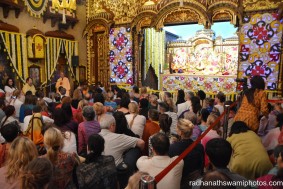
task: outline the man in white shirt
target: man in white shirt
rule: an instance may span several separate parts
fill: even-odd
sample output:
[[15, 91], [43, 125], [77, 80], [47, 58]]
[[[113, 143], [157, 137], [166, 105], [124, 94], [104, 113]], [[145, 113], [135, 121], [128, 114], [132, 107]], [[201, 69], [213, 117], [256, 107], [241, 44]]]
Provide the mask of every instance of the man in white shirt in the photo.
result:
[[112, 115], [106, 114], [107, 115], [103, 115], [100, 121], [101, 132], [99, 133], [105, 140], [105, 145], [104, 154], [107, 155], [111, 155], [114, 157], [116, 166], [123, 161], [123, 153], [131, 148], [139, 147], [142, 151], [144, 147], [144, 141], [138, 138], [132, 137], [122, 134], [117, 134], [115, 133], [116, 127], [116, 123], [115, 119]]
[[186, 102], [182, 103], [177, 105], [177, 112], [178, 118], [184, 111], [189, 110], [192, 108], [191, 105], [191, 99], [194, 95], [194, 93], [190, 91], [186, 93]]
[[[165, 134], [161, 133], [157, 133], [152, 137], [151, 141], [153, 149], [153, 154], [155, 155], [151, 158], [146, 156], [142, 156], [142, 157], [138, 159], [137, 164], [139, 171], [145, 172], [154, 177], [158, 174], [170, 164], [178, 157], [176, 156], [171, 158], [168, 156], [168, 152], [170, 145], [169, 139]], [[184, 164], [182, 159], [158, 184], [157, 185], [157, 189], [163, 189], [167, 188], [174, 189], [180, 189], [180, 186], [183, 168]]]
[[[143, 140], [138, 138], [132, 137], [122, 134], [117, 134], [115, 133], [116, 127], [116, 123], [115, 119], [112, 115], [106, 114], [101, 117], [99, 124], [100, 122], [101, 131], [99, 134], [103, 137], [105, 141], [104, 150], [104, 155], [111, 155], [115, 158], [115, 163], [119, 171], [120, 164], [125, 165], [121, 162], [125, 162], [125, 164], [128, 168], [126, 172], [124, 173], [119, 173], [118, 175], [120, 183], [120, 188], [125, 188], [125, 187], [127, 183], [128, 179], [133, 172], [134, 171], [136, 162], [140, 155], [144, 147], [144, 142]], [[124, 153], [127, 151], [126, 155]]]
[[[29, 116], [25, 116], [24, 121], [24, 123], [20, 125], [21, 129], [22, 132], [26, 131], [26, 130], [28, 127], [30, 121], [33, 115], [27, 115]], [[42, 116], [43, 122], [44, 123], [53, 123], [54, 121], [54, 120], [46, 116]], [[41, 108], [40, 106], [35, 106], [32, 111], [34, 113], [32, 114], [39, 113], [40, 113], [42, 109]]]

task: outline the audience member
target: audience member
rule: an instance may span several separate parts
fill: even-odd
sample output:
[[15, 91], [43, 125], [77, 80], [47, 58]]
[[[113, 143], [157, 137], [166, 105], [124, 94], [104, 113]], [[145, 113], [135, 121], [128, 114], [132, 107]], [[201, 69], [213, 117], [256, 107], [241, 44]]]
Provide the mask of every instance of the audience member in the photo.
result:
[[140, 100], [139, 103], [139, 109], [140, 107], [139, 111], [139, 115], [141, 115], [145, 117], [147, 121], [148, 119], [149, 105], [149, 101], [146, 99], [144, 98]]
[[152, 94], [149, 96], [149, 109], [156, 109], [157, 111], [158, 105], [158, 97], [156, 95]]
[[[183, 159], [184, 161], [184, 166], [182, 174], [181, 187], [182, 188], [188, 188], [192, 185], [190, 185], [190, 181], [194, 181], [202, 175], [204, 168], [204, 149], [202, 145], [201, 144], [197, 144], [197, 146]], [[174, 143], [170, 145], [169, 151], [168, 153], [170, 157], [178, 156], [186, 150], [186, 148], [193, 144], [193, 140], [189, 137], [191, 137], [193, 131], [194, 125], [191, 121], [184, 119], [179, 119], [177, 126], [177, 132], [180, 137], [181, 140]]]
[[73, 181], [73, 176], [74, 168], [78, 165], [79, 161], [79, 160], [78, 156], [74, 153], [72, 154], [63, 152], [62, 150], [64, 143], [64, 139], [61, 133], [57, 128], [51, 127], [44, 134], [44, 144], [47, 150], [47, 154], [43, 157], [45, 157], [50, 160], [53, 165], [53, 171], [54, 169], [53, 175], [48, 188], [71, 188], [71, 186], [75, 186], [74, 182]]
[[5, 106], [5, 102], [3, 98], [0, 98], [0, 123], [5, 116], [5, 111], [4, 113], [3, 109]]
[[21, 129], [23, 133], [24, 132], [26, 131], [28, 127], [31, 122], [32, 118], [34, 118], [34, 114], [38, 113], [39, 114], [35, 117], [40, 117], [40, 114], [43, 122], [43, 124], [48, 123], [54, 123], [54, 120], [48, 117], [49, 116], [42, 115], [42, 110], [41, 106], [36, 105], [36, 106], [33, 107], [32, 111], [32, 115], [25, 116], [24, 121], [23, 125], [22, 123], [21, 125]]
[[209, 183], [207, 182], [213, 183], [217, 182], [222, 181], [222, 183], [226, 182], [227, 183], [232, 181], [231, 178], [230, 178], [225, 174], [216, 170], [215, 171], [209, 172], [207, 172], [204, 176], [202, 180], [203, 182], [201, 184], [200, 189], [208, 189], [206, 188], [213, 189], [236, 189], [236, 186], [230, 185], [232, 186], [222, 185], [213, 185], [213, 184], [208, 186], [204, 183]]
[[[210, 161], [210, 167], [211, 171], [217, 171], [220, 173], [224, 174], [233, 181], [238, 181], [243, 182], [247, 181], [247, 179], [237, 174], [230, 171], [227, 167], [230, 161], [230, 160], [232, 153], [232, 148], [230, 143], [224, 139], [218, 138], [214, 138], [216, 139], [212, 139], [207, 143], [206, 148], [206, 153]], [[249, 186], [245, 187], [246, 186], [239, 186], [241, 185], [235, 187], [238, 189], [250, 188]], [[200, 188], [200, 186], [196, 186], [192, 189], [196, 189]], [[198, 179], [199, 182], [202, 179]]]
[[126, 118], [130, 129], [137, 135], [141, 138], [143, 134], [144, 128], [146, 122], [146, 118], [143, 116], [138, 114], [139, 112], [138, 105], [136, 103], [132, 102], [130, 102], [128, 107], [129, 111], [130, 114], [126, 115]]
[[83, 95], [80, 89], [75, 89], [73, 93], [72, 101], [71, 104], [73, 108], [78, 109], [78, 104], [80, 101], [81, 100], [84, 98], [82, 97]]
[[[201, 141], [201, 143], [204, 147], [205, 150], [206, 148], [206, 146], [207, 142], [211, 140], [212, 139], [217, 138], [221, 138], [220, 123], [218, 122], [203, 138]], [[217, 118], [218, 117], [212, 114], [210, 114], [207, 119], [207, 123], [208, 127], [209, 127], [216, 122]], [[205, 167], [207, 168], [209, 164], [209, 160], [207, 156], [207, 154], [205, 154]]]
[[[21, 98], [24, 97], [24, 96], [21, 90], [15, 89], [13, 92], [13, 94], [11, 98], [11, 101], [9, 105], [11, 105], [15, 107], [16, 113], [15, 117], [18, 119], [19, 119], [20, 108], [24, 101], [25, 100]], [[1, 122], [1, 118], [0, 120]]]
[[124, 113], [125, 115], [130, 114], [128, 108], [129, 103], [130, 105], [130, 99], [127, 97], [122, 97], [120, 103], [120, 108], [117, 109], [117, 111], [120, 111]]
[[267, 153], [263, 146], [259, 137], [252, 131], [248, 127], [245, 122], [240, 121], [236, 121], [232, 126], [230, 136], [226, 139], [231, 145], [234, 153], [231, 158], [229, 167], [232, 172], [239, 174], [244, 177], [248, 179], [255, 179], [268, 173], [268, 171], [273, 167], [270, 161]]
[[124, 134], [128, 136], [135, 137], [137, 137], [137, 135], [129, 128], [127, 120], [123, 112], [117, 111], [113, 113], [113, 115], [114, 119], [115, 117], [116, 127], [115, 133], [120, 134]]
[[0, 144], [0, 168], [3, 167], [8, 157], [9, 151], [11, 144], [14, 140], [19, 134], [19, 128], [16, 122], [11, 122], [1, 127], [0, 131], [1, 135], [5, 141], [5, 143]]
[[180, 103], [181, 104], [185, 102], [185, 94], [184, 90], [180, 89], [178, 91], [176, 105], [177, 107]]
[[35, 106], [37, 101], [37, 97], [33, 95], [25, 95], [25, 100], [23, 104], [21, 105], [19, 115], [19, 122], [23, 123], [24, 119], [24, 117], [28, 115], [32, 115], [32, 110], [34, 106]]
[[105, 111], [106, 113], [104, 106], [101, 102], [95, 102], [93, 105], [93, 106], [95, 113], [95, 121], [96, 119], [99, 123], [100, 121], [100, 120], [103, 116], [104, 114], [105, 116]]
[[203, 90], [199, 90], [197, 93], [197, 95], [201, 101], [201, 105], [203, 108], [204, 104], [204, 100], [206, 99], [206, 94]]
[[148, 155], [148, 144], [149, 146], [148, 140], [149, 142], [149, 137], [160, 131], [159, 122], [159, 115], [158, 111], [154, 109], [150, 109], [148, 113], [149, 120], [146, 122], [143, 133], [142, 138], [145, 143], [145, 147], [143, 151], [143, 155]]
[[23, 170], [20, 177], [21, 177], [21, 189], [43, 189], [47, 188], [49, 183], [51, 180], [53, 173], [53, 167], [51, 163], [48, 159], [42, 158], [36, 158], [29, 162], [25, 168]]
[[90, 135], [99, 133], [101, 130], [100, 125], [95, 119], [94, 121], [95, 114], [94, 110], [92, 106], [86, 106], [83, 108], [83, 112], [84, 122], [80, 123], [78, 129], [78, 153], [83, 156], [85, 156], [87, 152], [87, 149], [88, 139]]
[[278, 153], [277, 164], [277, 173], [275, 174], [268, 174], [261, 177], [256, 180], [260, 182], [261, 183], [265, 183], [268, 185], [262, 186], [264, 185], [260, 185], [259, 184], [258, 189], [281, 189], [283, 186], [283, 160], [282, 158], [283, 154], [283, 150], [282, 147]]
[[11, 77], [7, 78], [6, 83], [4, 88], [5, 94], [5, 98], [7, 106], [9, 103], [10, 105], [11, 98], [14, 90], [16, 89], [15, 84], [13, 78], [9, 78]]
[[274, 166], [268, 173], [268, 174], [277, 175], [278, 171], [278, 162], [277, 164], [279, 156], [281, 153], [282, 151], [283, 153], [283, 145], [279, 145], [275, 147], [273, 151], [273, 155], [272, 159], [274, 159], [273, 164], [274, 162]]
[[224, 111], [224, 105], [226, 98], [225, 94], [222, 92], [220, 92], [216, 95], [215, 99], [215, 103], [214, 107], [218, 109], [221, 115]]
[[241, 104], [241, 105], [235, 116], [234, 120], [237, 121], [241, 121], [245, 122], [250, 129], [255, 132], [257, 132], [259, 125], [259, 118], [260, 114], [265, 115], [263, 116], [268, 116], [269, 112], [268, 111], [268, 104], [266, 95], [264, 91], [265, 87], [265, 83], [263, 78], [261, 76], [257, 75], [250, 80], [251, 86], [251, 88], [245, 91]]
[[178, 117], [185, 111], [193, 109], [192, 108], [191, 99], [194, 95], [194, 93], [190, 91], [186, 93], [186, 101], [184, 103], [178, 104], [177, 109], [178, 110], [177, 113]]
[[82, 113], [83, 107], [87, 106], [88, 104], [89, 106], [89, 102], [87, 100], [83, 99], [84, 100], [80, 100], [79, 104], [78, 102], [78, 107], [76, 113], [74, 115], [74, 120], [76, 120], [79, 125], [82, 121], [83, 123], [83, 118]]
[[[71, 103], [63, 103], [61, 108], [64, 115], [66, 119], [64, 120], [66, 121], [65, 124], [66, 130], [70, 130], [75, 134], [77, 135], [78, 133], [78, 124], [76, 119], [75, 121], [73, 115], [77, 114], [76, 113], [76, 110], [71, 107]], [[68, 98], [70, 97], [66, 97], [64, 98]]]
[[15, 107], [11, 105], [7, 105], [9, 106], [5, 106], [3, 109], [5, 114], [5, 116], [2, 120], [0, 124], [1, 126], [1, 127], [6, 124], [13, 122], [18, 122], [16, 123], [21, 124], [17, 121], [19, 120], [15, 118], [15, 113], [16, 115], [15, 108]]
[[191, 137], [192, 140], [194, 141], [201, 135], [202, 131], [198, 125], [197, 124], [197, 117], [195, 113], [188, 111], [190, 112], [186, 112], [184, 115], [184, 119], [191, 121], [194, 126]]
[[[157, 133], [151, 138], [151, 142], [153, 150], [153, 157], [142, 156], [142, 157], [138, 159], [137, 164], [139, 171], [146, 172], [150, 175], [154, 177], [159, 173], [177, 158], [177, 156], [171, 158], [168, 156], [168, 152], [170, 145], [169, 139], [165, 134], [161, 133]], [[183, 159], [157, 184], [157, 189], [170, 188], [179, 189], [181, 184], [182, 172], [184, 164]]]
[[139, 87], [135, 86], [133, 86], [132, 91], [134, 97], [133, 98], [134, 101], [138, 103], [139, 103], [140, 96], [139, 91]]
[[100, 123], [101, 131], [99, 134], [103, 137], [105, 141], [105, 145], [104, 154], [113, 156], [115, 160], [115, 164], [118, 169], [124, 169], [121, 174], [118, 173], [120, 184], [120, 188], [124, 188], [130, 175], [135, 171], [135, 165], [136, 161], [140, 156], [141, 152], [144, 147], [144, 141], [138, 138], [132, 137], [122, 134], [115, 134], [116, 127], [116, 123], [114, 117], [110, 115], [106, 114], [102, 119]]
[[16, 189], [20, 188], [20, 174], [23, 170], [28, 164], [30, 162], [34, 159], [37, 158], [38, 155], [36, 147], [33, 142], [29, 139], [25, 137], [17, 137], [11, 144], [9, 150], [8, 157], [7, 159], [4, 167], [0, 168], [0, 184], [1, 188], [6, 189]]
[[164, 102], [160, 102], [159, 105], [159, 110], [161, 114], [167, 114], [172, 120], [172, 122], [170, 126], [170, 133], [175, 134], [176, 134], [176, 128], [178, 119], [178, 115], [174, 112], [170, 111], [169, 105], [168, 104]]
[[149, 99], [147, 98], [149, 98], [148, 90], [147, 92], [147, 87], [143, 86], [141, 88], [140, 95], [140, 99], [145, 98]]
[[[109, 92], [105, 93], [105, 99], [104, 106], [109, 107], [111, 107], [113, 111], [113, 112], [117, 110], [117, 103], [113, 101], [114, 93], [111, 91], [107, 91]], [[111, 112], [110, 112], [111, 114], [113, 113]]]
[[279, 144], [282, 145], [283, 143], [283, 134], [280, 133], [282, 133], [283, 119], [283, 114], [281, 113], [276, 116], [276, 121], [277, 123], [275, 128], [270, 130], [262, 139], [262, 142], [264, 146], [267, 151], [272, 150]]
[[[43, 134], [42, 132], [44, 124], [42, 116], [40, 112], [40, 108], [39, 106], [35, 106], [33, 109], [33, 114], [29, 119], [27, 128], [23, 132], [23, 134], [33, 141], [35, 145], [43, 147]], [[42, 155], [41, 153], [40, 155]]]
[[94, 134], [89, 137], [88, 144], [88, 152], [85, 163], [79, 165], [76, 170], [76, 174], [78, 182], [78, 188], [91, 188], [104, 189], [106, 188], [113, 189], [117, 188], [118, 181], [117, 180], [117, 175], [115, 163], [113, 156], [105, 156], [101, 154], [104, 150], [104, 145], [105, 141], [104, 141], [103, 137], [97, 134]]

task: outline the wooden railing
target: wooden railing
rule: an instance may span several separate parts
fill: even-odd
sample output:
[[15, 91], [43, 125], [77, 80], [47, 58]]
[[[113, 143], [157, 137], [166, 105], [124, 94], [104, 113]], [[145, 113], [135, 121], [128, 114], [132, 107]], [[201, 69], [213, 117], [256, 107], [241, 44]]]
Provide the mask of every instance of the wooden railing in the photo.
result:
[[[178, 91], [165, 91], [156, 90], [148, 88], [147, 87], [147, 92], [150, 94], [154, 94], [158, 95], [161, 100], [163, 100], [165, 92], [168, 92], [172, 94], [173, 100], [175, 103], [177, 100], [177, 95]], [[270, 99], [280, 99], [282, 98], [282, 94], [281, 91], [267, 90], [266, 89], [267, 98]], [[237, 100], [237, 96], [241, 93], [239, 92], [234, 92], [230, 93], [226, 93], [226, 100], [236, 101]], [[127, 91], [131, 91], [131, 85], [127, 84], [119, 84], [117, 85], [120, 89], [124, 89]], [[213, 98], [218, 94], [216, 93], [207, 92], [206, 95], [206, 97]], [[194, 92], [196, 94], [197, 91], [191, 91]]]

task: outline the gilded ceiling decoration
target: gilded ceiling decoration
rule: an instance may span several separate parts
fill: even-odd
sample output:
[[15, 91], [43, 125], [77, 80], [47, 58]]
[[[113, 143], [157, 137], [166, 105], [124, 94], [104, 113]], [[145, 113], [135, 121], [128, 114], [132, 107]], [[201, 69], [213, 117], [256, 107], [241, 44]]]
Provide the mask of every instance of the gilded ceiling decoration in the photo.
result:
[[99, 13], [104, 12], [106, 11], [111, 13], [114, 14], [114, 21], [117, 23], [128, 23], [137, 15], [138, 11], [139, 8], [143, 5], [141, 0], [106, 0], [108, 1], [102, 0], [89, 0], [89, 5], [88, 12], [89, 10], [88, 16], [91, 17], [96, 14]]
[[234, 15], [232, 15], [228, 12], [223, 12], [225, 11], [221, 12], [218, 12], [213, 15], [212, 20], [215, 21], [224, 21], [228, 19], [226, 18], [230, 18], [232, 21], [233, 16]]
[[167, 16], [164, 21], [165, 24], [178, 23], [188, 23], [197, 22], [201, 19], [199, 15], [194, 11], [189, 9], [185, 10], [179, 10], [171, 13], [167, 15]]
[[[243, 13], [239, 10], [246, 11], [254, 11], [266, 9], [276, 9], [283, 0], [220, 0], [222, 1], [216, 0], [88, 0], [87, 3], [87, 14], [88, 22], [96, 18], [103, 18], [107, 20], [113, 20], [115, 24], [125, 24], [130, 23], [141, 14], [146, 13], [146, 12], [156, 14], [158, 20], [161, 13], [171, 14], [171, 13], [168, 7], [192, 8], [201, 13], [209, 23], [213, 16], [215, 20], [226, 20], [231, 18], [231, 14], [227, 13], [217, 13], [217, 15], [209, 15], [217, 9], [224, 9], [222, 10], [231, 9], [234, 13], [233, 18], [234, 20], [235, 15], [239, 15]], [[184, 17], [185, 13], [180, 14], [181, 18], [174, 18], [180, 21], [185, 19]], [[164, 15], [160, 16], [164, 18]], [[176, 11], [172, 9], [174, 12]]]
[[282, 0], [243, 0], [243, 6], [245, 11], [253, 11], [260, 10], [273, 9], [277, 9], [280, 3], [282, 3]]

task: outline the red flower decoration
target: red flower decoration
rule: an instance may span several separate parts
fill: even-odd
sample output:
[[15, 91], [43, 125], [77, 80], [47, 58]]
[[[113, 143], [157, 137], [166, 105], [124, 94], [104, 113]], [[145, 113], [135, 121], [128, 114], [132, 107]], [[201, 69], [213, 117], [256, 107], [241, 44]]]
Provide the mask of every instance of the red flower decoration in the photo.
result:
[[258, 75], [263, 75], [264, 74], [264, 70], [263, 67], [259, 66], [254, 66], [256, 67], [252, 70], [252, 74], [253, 76]]
[[265, 28], [264, 26], [254, 26], [253, 28], [254, 32], [254, 36], [259, 40], [266, 40], [270, 39], [268, 37], [268, 32]]
[[129, 69], [124, 62], [120, 61], [119, 61], [117, 65], [113, 68], [113, 71], [117, 77], [121, 79], [123, 78], [128, 74], [129, 70]]
[[192, 86], [191, 82], [188, 82], [187, 85], [188, 88], [191, 88]]
[[117, 35], [112, 42], [113, 45], [120, 51], [127, 45], [129, 41], [127, 37], [122, 33], [121, 32], [117, 34]]
[[212, 87], [211, 83], [205, 83], [205, 87], [208, 89], [211, 89]]
[[231, 89], [232, 87], [232, 85], [230, 84], [226, 84], [225, 88], [227, 89]]

